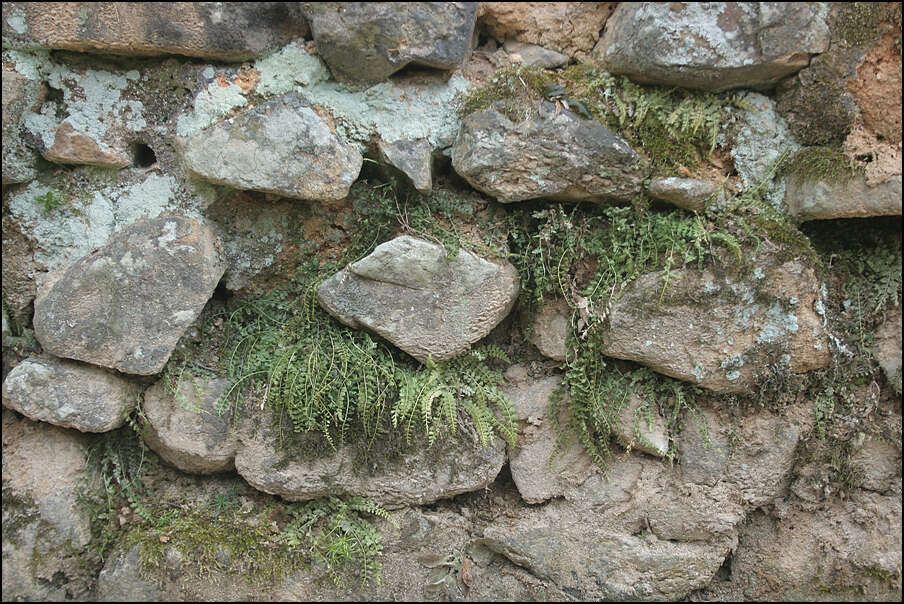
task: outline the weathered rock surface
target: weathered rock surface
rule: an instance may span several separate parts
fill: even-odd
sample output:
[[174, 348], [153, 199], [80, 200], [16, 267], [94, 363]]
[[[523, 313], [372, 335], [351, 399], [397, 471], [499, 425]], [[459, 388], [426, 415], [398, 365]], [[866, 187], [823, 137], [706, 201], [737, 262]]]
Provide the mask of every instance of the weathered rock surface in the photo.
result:
[[464, 60], [469, 49], [477, 11], [477, 2], [431, 3], [408, 3], [319, 2], [303, 4], [318, 50], [337, 80], [354, 83], [372, 83], [382, 81], [410, 63], [447, 70], [454, 69]]
[[140, 563], [141, 545], [136, 544], [127, 551], [119, 551], [108, 557], [104, 566], [97, 577], [96, 601], [105, 602], [149, 602], [165, 600], [161, 591], [156, 585], [145, 580], [141, 574]]
[[786, 191], [784, 200], [791, 214], [802, 220], [847, 218], [894, 215], [902, 215], [902, 180], [900, 174], [885, 182], [870, 187], [864, 176], [857, 176], [849, 180], [841, 182], [808, 180], [797, 175], [791, 175], [787, 180]]
[[138, 404], [139, 387], [130, 381], [100, 368], [60, 359], [32, 357], [17, 365], [3, 382], [3, 405], [19, 412], [33, 420], [47, 422], [61, 427], [72, 428], [84, 432], [105, 432], [120, 427], [124, 422], [126, 417]]
[[611, 2], [481, 2], [478, 14], [478, 23], [491, 35], [499, 41], [515, 40], [537, 45], [563, 53], [569, 57], [585, 58], [598, 41], [600, 33], [618, 3]]
[[56, 130], [53, 144], [44, 154], [45, 159], [57, 163], [96, 165], [94, 166], [121, 168], [131, 164], [131, 159], [122, 153], [110, 148], [104, 149], [105, 145], [89, 135], [76, 131], [70, 121], [64, 121]]
[[514, 40], [506, 40], [503, 46], [511, 61], [527, 66], [531, 66], [546, 69], [553, 69], [569, 63], [569, 57], [561, 53], [532, 44], [528, 44]]
[[[711, 273], [682, 269], [673, 273], [663, 295], [664, 284], [660, 272], [639, 277], [612, 307], [603, 336], [603, 354], [641, 363], [659, 372], [720, 392], [742, 392], [753, 384], [755, 366], [766, 362], [785, 364], [795, 373], [826, 367], [830, 359], [827, 337], [817, 310], [819, 287], [813, 270], [796, 260], [769, 267], [741, 280], [717, 277]], [[765, 349], [777, 347], [781, 351], [770, 358]]]
[[683, 418], [684, 429], [677, 441], [677, 455], [682, 478], [687, 482], [710, 486], [714, 486], [723, 476], [729, 457], [728, 441], [723, 434], [723, 426], [715, 413], [702, 409], [699, 417], [686, 412]]
[[492, 483], [501, 469], [505, 458], [505, 443], [497, 438], [483, 448], [470, 436], [460, 431], [456, 437], [436, 441], [432, 447], [423, 442], [395, 453], [387, 452], [372, 454], [364, 461], [364, 445], [346, 444], [332, 451], [319, 433], [298, 435], [294, 446], [279, 448], [279, 429], [274, 427], [271, 411], [264, 410], [243, 422], [238, 433], [241, 444], [235, 459], [236, 470], [254, 488], [293, 501], [303, 501], [331, 495], [354, 495], [368, 497], [388, 508], [425, 504], [483, 488]]
[[637, 395], [632, 395], [628, 402], [619, 414], [617, 423], [613, 428], [613, 432], [617, 439], [627, 447], [655, 456], [664, 457], [669, 453], [669, 432], [664, 420], [653, 403], [652, 421], [648, 421], [645, 413], [641, 408], [644, 402]]
[[[523, 367], [515, 366], [506, 371], [507, 383], [503, 391], [512, 402], [519, 428], [517, 443], [514, 449], [510, 448], [509, 453], [511, 475], [523, 499], [528, 503], [542, 503], [550, 498], [563, 496], [567, 488], [580, 485], [598, 471], [583, 447], [573, 446], [555, 455], [558, 435], [549, 416], [548, 409], [553, 392], [561, 382], [561, 377], [552, 376], [540, 379], [530, 379]], [[564, 413], [559, 422], [565, 423]]]
[[142, 434], [144, 442], [167, 462], [188, 473], [204, 474], [232, 470], [239, 442], [233, 432], [230, 412], [220, 415], [217, 410], [217, 402], [231, 383], [225, 379], [211, 379], [184, 375], [175, 394], [169, 392], [163, 382], [156, 383], [145, 392], [142, 409], [147, 420], [147, 430]]
[[887, 378], [900, 395], [902, 388], [902, 310], [899, 306], [891, 312], [889, 316], [876, 332], [873, 353], [885, 373]]
[[61, 357], [75, 359], [129, 373], [148, 375], [160, 372], [185, 329], [194, 321], [212, 294], [225, 268], [219, 258], [218, 243], [211, 229], [196, 219], [175, 215], [166, 215], [151, 219], [142, 219], [114, 235], [106, 245], [54, 275], [38, 294], [35, 303], [35, 334], [46, 351]]
[[307, 37], [311, 31], [295, 2], [259, 2], [225, 3], [191, 2], [156, 5], [140, 3], [57, 2], [53, 3], [11, 2], [3, 4], [3, 33], [4, 47], [35, 48], [141, 56], [155, 56], [173, 54], [230, 61], [240, 61], [261, 56], [299, 37]]
[[84, 559], [91, 542], [90, 518], [76, 503], [77, 490], [84, 475], [88, 442], [83, 435], [46, 424], [18, 418], [5, 408], [2, 413], [3, 429], [2, 481], [3, 488], [2, 597], [4, 601], [40, 599], [61, 601], [67, 599], [89, 599], [94, 579]]
[[28, 111], [33, 110], [40, 104], [41, 83], [38, 78], [19, 71], [12, 65], [7, 63], [4, 56], [2, 68], [2, 181], [3, 185], [31, 180], [35, 175], [35, 154], [24, 145], [19, 133], [24, 121], [24, 117]]
[[324, 309], [343, 323], [353, 328], [364, 328], [382, 336], [423, 363], [429, 358], [437, 362], [450, 359], [469, 349], [471, 345], [488, 334], [512, 309], [519, 291], [519, 280], [516, 269], [507, 261], [497, 264], [478, 257], [463, 249], [450, 261], [443, 246], [408, 236], [402, 236], [380, 245], [368, 256], [350, 265], [323, 282], [318, 289], [318, 301]]
[[621, 3], [607, 23], [606, 30], [594, 52], [604, 67], [612, 73], [626, 75], [634, 80], [645, 83], [717, 90], [741, 87], [748, 88], [768, 87], [807, 66], [811, 56], [825, 51], [829, 43], [829, 30], [820, 7], [805, 3], [727, 3], [683, 4]]
[[648, 194], [653, 198], [668, 202], [681, 208], [692, 211], [703, 211], [706, 207], [706, 202], [718, 191], [719, 186], [712, 182], [692, 178], [670, 177], [652, 179], [647, 189]]
[[185, 138], [183, 146], [183, 159], [188, 170], [206, 180], [240, 189], [253, 190], [313, 201], [343, 200], [360, 171], [363, 159], [355, 148], [342, 142], [300, 93], [288, 93]]
[[404, 139], [389, 143], [379, 141], [377, 149], [381, 160], [399, 170], [417, 191], [426, 194], [432, 190], [432, 147], [426, 139], [408, 140]]
[[570, 310], [567, 303], [563, 300], [557, 300], [552, 302], [544, 303], [537, 311], [529, 328], [530, 332], [529, 340], [543, 355], [557, 361], [564, 361], [566, 356], [566, 343], [569, 331]]
[[649, 171], [648, 163], [623, 140], [597, 122], [582, 120], [570, 111], [557, 109], [553, 103], [541, 102], [539, 115], [517, 124], [492, 109], [474, 113], [463, 120], [459, 135], [452, 149], [452, 164], [456, 172], [476, 188], [504, 203], [541, 198], [560, 201], [627, 202], [639, 191]]

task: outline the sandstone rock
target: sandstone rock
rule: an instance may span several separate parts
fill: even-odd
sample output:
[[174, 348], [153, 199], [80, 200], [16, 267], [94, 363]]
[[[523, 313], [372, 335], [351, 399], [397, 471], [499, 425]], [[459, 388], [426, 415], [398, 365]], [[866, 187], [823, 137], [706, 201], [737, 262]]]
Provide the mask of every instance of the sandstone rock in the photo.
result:
[[865, 439], [855, 450], [851, 457], [851, 463], [862, 472], [861, 488], [887, 494], [901, 491], [901, 445], [879, 437], [871, 437]]
[[[506, 40], [503, 46], [505, 52], [509, 54], [510, 59], [523, 65], [537, 67], [545, 69], [551, 69], [559, 67], [568, 63], [569, 57], [558, 52], [535, 45], [511, 40]], [[516, 55], [520, 60], [515, 60]]]
[[429, 358], [437, 362], [447, 360], [469, 349], [471, 345], [485, 336], [509, 313], [518, 296], [519, 281], [516, 269], [509, 263], [495, 264], [461, 249], [451, 261], [442, 246], [408, 236], [402, 236], [380, 245], [368, 256], [350, 265], [323, 282], [318, 289], [318, 301], [324, 309], [343, 323], [353, 328], [364, 328], [381, 336], [422, 362]]
[[381, 140], [378, 144], [378, 152], [381, 160], [399, 170], [418, 192], [428, 194], [432, 188], [432, 147], [426, 139], [409, 140], [403, 140], [387, 143]]
[[186, 473], [203, 474], [232, 470], [239, 440], [233, 434], [230, 412], [220, 416], [217, 410], [217, 402], [231, 383], [224, 379], [210, 379], [183, 374], [176, 393], [170, 393], [164, 383], [158, 382], [145, 392], [142, 409], [147, 420], [147, 430], [143, 434], [144, 442], [165, 460]]
[[4, 186], [11, 183], [25, 182], [35, 177], [35, 155], [24, 143], [19, 134], [26, 113], [40, 105], [41, 82], [39, 78], [22, 73], [7, 63], [5, 55], [2, 70], [2, 182]]
[[703, 211], [706, 207], [706, 202], [720, 189], [715, 183], [691, 178], [668, 177], [666, 178], [656, 178], [651, 181], [647, 189], [648, 193], [651, 197], [671, 203], [676, 206], [691, 211]]
[[891, 312], [889, 316], [876, 332], [873, 353], [885, 373], [887, 378], [900, 395], [902, 388], [902, 311], [900, 305]]
[[641, 408], [644, 401], [632, 394], [628, 403], [619, 414], [617, 423], [613, 428], [614, 435], [626, 446], [654, 456], [663, 457], [668, 456], [669, 446], [669, 433], [663, 419], [653, 403], [652, 416], [652, 423], [648, 420]]
[[617, 5], [613, 2], [481, 2], [478, 14], [478, 24], [497, 40], [515, 40], [544, 47], [575, 58], [583, 58], [593, 49], [605, 24]]
[[139, 387], [132, 382], [102, 369], [70, 361], [50, 358], [46, 359], [32, 357], [17, 365], [9, 374], [3, 383], [3, 405], [19, 412], [33, 420], [46, 422], [66, 428], [73, 428], [83, 432], [105, 432], [120, 427], [138, 403]]
[[318, 201], [334, 201], [345, 197], [361, 169], [362, 157], [352, 146], [343, 143], [299, 93], [288, 93], [190, 136], [183, 141], [183, 159], [188, 170], [204, 179], [236, 188], [267, 192], [294, 198]]
[[372, 83], [382, 81], [410, 63], [447, 70], [455, 69], [464, 59], [469, 49], [477, 11], [477, 2], [437, 3], [356, 3], [319, 2], [303, 4], [318, 50], [337, 80], [355, 83]]
[[165, 600], [163, 592], [154, 584], [145, 580], [141, 573], [140, 562], [141, 544], [135, 544], [126, 551], [121, 550], [109, 556], [97, 579], [96, 601], [105, 602], [152, 602]]
[[[274, 428], [271, 411], [266, 409], [242, 422], [238, 435], [241, 443], [235, 459], [236, 470], [254, 488], [293, 501], [302, 501], [327, 496], [354, 495], [368, 497], [387, 508], [424, 504], [483, 488], [493, 482], [502, 467], [505, 455], [505, 444], [498, 437], [484, 449], [470, 436], [460, 431], [456, 437], [436, 441], [431, 448], [423, 441], [393, 453], [372, 453], [367, 461], [362, 461], [364, 444], [342, 444], [334, 451], [323, 444], [321, 434], [300, 434], [292, 447], [279, 447], [279, 428]], [[322, 453], [313, 452], [320, 441]]]
[[159, 372], [164, 366], [182, 333], [196, 318], [211, 295], [224, 269], [218, 257], [218, 244], [211, 229], [196, 219], [175, 215], [166, 215], [151, 219], [142, 219], [114, 235], [106, 245], [59, 272], [43, 287], [35, 301], [35, 334], [46, 351], [61, 357], [75, 359], [129, 373], [148, 375]]
[[627, 202], [639, 191], [649, 171], [647, 162], [624, 141], [597, 122], [582, 120], [568, 110], [558, 111], [553, 103], [541, 102], [539, 115], [517, 124], [494, 110], [486, 110], [472, 114], [463, 120], [461, 130], [452, 151], [453, 169], [474, 187], [504, 203], [541, 198], [560, 201]]
[[816, 181], [808, 180], [793, 174], [788, 178], [786, 192], [784, 201], [792, 215], [802, 220], [846, 218], [893, 215], [902, 215], [902, 183], [900, 174], [887, 182], [870, 187], [863, 176], [857, 176], [846, 182]]
[[[553, 392], [561, 382], [561, 378], [553, 376], [536, 380], [529, 379], [526, 374], [520, 375], [510, 369], [505, 376], [509, 379], [503, 391], [511, 401], [519, 424], [519, 432], [516, 447], [509, 451], [511, 475], [523, 500], [529, 503], [541, 503], [551, 498], [563, 496], [568, 487], [583, 484], [586, 479], [596, 472], [596, 466], [581, 446], [572, 446], [554, 456], [558, 435], [547, 412]], [[563, 423], [567, 420], [564, 412], [559, 421]]]
[[545, 356], [558, 361], [564, 361], [566, 356], [566, 343], [569, 331], [570, 310], [567, 303], [563, 300], [556, 300], [555, 302], [545, 303], [538, 310], [530, 326], [530, 342]]
[[190, 2], [160, 5], [133, 3], [56, 2], [52, 3], [10, 2], [3, 5], [3, 31], [4, 47], [39, 48], [140, 56], [155, 56], [173, 54], [229, 61], [240, 61], [261, 56], [280, 47], [293, 39], [310, 35], [307, 23], [295, 3], [283, 2], [212, 3], [204, 2]]
[[606, 30], [594, 52], [604, 67], [612, 73], [624, 75], [643, 83], [717, 90], [732, 88], [765, 88], [806, 67], [811, 56], [826, 51], [829, 41], [829, 30], [819, 7], [804, 3], [726, 3], [673, 5], [660, 4], [621, 3], [607, 23]]
[[45, 159], [58, 163], [95, 165], [96, 166], [122, 168], [131, 164], [131, 159], [112, 149], [104, 149], [105, 145], [86, 134], [76, 131], [69, 121], [64, 121], [56, 130], [53, 144], [44, 154]]
[[[759, 269], [743, 280], [721, 279], [710, 273], [684, 269], [673, 272], [665, 292], [661, 273], [647, 274], [637, 279], [613, 305], [603, 335], [603, 351], [605, 355], [636, 361], [662, 373], [720, 392], [741, 392], [753, 386], [754, 367], [763, 362], [786, 363], [791, 371], [799, 373], [827, 366], [830, 359], [827, 337], [815, 306], [820, 299], [819, 286], [812, 269], [795, 260]], [[784, 357], [769, 359], [766, 348], [778, 348]]]
[[684, 427], [677, 442], [678, 460], [684, 481], [713, 487], [722, 478], [729, 456], [728, 441], [718, 416], [713, 412], [701, 410], [700, 422], [705, 422], [702, 427], [697, 424], [698, 419], [688, 412], [683, 416]]
[[18, 418], [4, 408], [2, 469], [3, 491], [2, 595], [4, 601], [39, 600], [89, 599], [94, 578], [84, 559], [91, 542], [90, 517], [76, 502], [78, 489], [84, 476], [88, 442], [83, 435], [43, 423]]
[[734, 436], [739, 445], [731, 454], [725, 467], [724, 480], [734, 485], [737, 491], [736, 499], [745, 505], [755, 507], [769, 505], [786, 493], [794, 466], [800, 434], [800, 426], [784, 417], [764, 412], [745, 418], [738, 427]]

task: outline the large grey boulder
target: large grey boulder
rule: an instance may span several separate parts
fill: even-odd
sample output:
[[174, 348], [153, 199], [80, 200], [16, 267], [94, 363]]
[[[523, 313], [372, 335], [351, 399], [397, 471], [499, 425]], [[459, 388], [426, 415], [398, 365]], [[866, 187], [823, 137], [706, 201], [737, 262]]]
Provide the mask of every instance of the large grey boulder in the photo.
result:
[[543, 101], [537, 115], [518, 123], [491, 109], [474, 113], [463, 120], [459, 135], [452, 149], [452, 164], [456, 172], [476, 188], [504, 203], [540, 198], [559, 201], [628, 202], [639, 192], [649, 172], [648, 163], [622, 139], [597, 122], [581, 119], [570, 111], [557, 109], [555, 104]]
[[294, 198], [318, 201], [333, 201], [345, 198], [352, 184], [359, 174], [363, 160], [359, 152], [352, 146], [342, 142], [311, 106], [304, 96], [298, 93], [288, 93], [192, 135], [183, 140], [183, 159], [188, 171], [206, 180], [238, 189], [261, 191]]
[[869, 184], [865, 176], [856, 176], [846, 181], [823, 181], [808, 179], [798, 175], [791, 175], [787, 180], [784, 202], [792, 215], [803, 220], [870, 217], [902, 214], [902, 178], [899, 174], [884, 182]]
[[815, 3], [750, 3], [721, 2], [717, 3], [620, 3], [606, 25], [606, 30], [593, 53], [610, 73], [626, 75], [637, 82], [711, 90], [767, 87], [807, 66], [812, 55], [826, 51], [829, 41], [829, 30], [825, 20], [825, 8]]
[[777, 364], [797, 373], [825, 367], [830, 360], [827, 335], [824, 329], [819, 288], [814, 271], [797, 259], [780, 264], [766, 264], [740, 279], [687, 269], [674, 270], [666, 287], [661, 273], [651, 273], [638, 278], [613, 305], [602, 333], [604, 354], [641, 363], [661, 373], [720, 392], [742, 392], [753, 386], [756, 367]]
[[233, 431], [230, 413], [220, 414], [217, 409], [217, 403], [231, 383], [225, 379], [211, 379], [184, 374], [173, 394], [162, 380], [145, 391], [142, 410], [147, 420], [147, 429], [143, 433], [144, 442], [165, 460], [186, 473], [205, 474], [234, 469], [234, 459], [238, 446], [238, 441]]
[[299, 37], [306, 37], [310, 30], [295, 2], [260, 2], [222, 3], [200, 2], [165, 3], [112, 3], [78, 2], [53, 3], [4, 2], [2, 27], [4, 47], [27, 48], [41, 48], [122, 55], [155, 56], [173, 54], [230, 61], [240, 61], [264, 55]]
[[395, 3], [385, 2], [303, 2], [303, 10], [309, 21], [318, 51], [337, 80], [355, 83], [372, 83], [382, 81], [410, 63], [447, 70], [455, 69], [465, 58], [469, 49], [477, 11], [477, 2], [422, 3], [418, 2]]
[[363, 328], [378, 334], [422, 362], [448, 360], [469, 349], [471, 345], [485, 336], [510, 312], [518, 296], [519, 282], [517, 271], [508, 261], [490, 262], [462, 249], [451, 260], [443, 246], [405, 235], [379, 245], [369, 256], [351, 264], [322, 283], [317, 294], [320, 305], [341, 322], [353, 328]]
[[51, 276], [38, 293], [35, 303], [35, 335], [46, 351], [57, 356], [79, 360], [128, 373], [147, 375], [158, 373], [162, 369], [184, 331], [196, 318], [212, 294], [225, 268], [219, 257], [219, 243], [211, 228], [196, 219], [177, 215], [165, 215], [150, 219], [142, 219], [115, 234], [106, 245]]
[[138, 385], [111, 372], [96, 367], [62, 359], [32, 357], [18, 364], [7, 376], [3, 383], [2, 391], [3, 405], [19, 412], [31, 419], [85, 432], [105, 432], [120, 427], [138, 402], [139, 389]]
[[398, 451], [371, 452], [366, 458], [365, 443], [340, 444], [334, 451], [328, 447], [319, 433], [297, 435], [291, 444], [281, 445], [281, 429], [274, 425], [272, 412], [267, 408], [244, 419], [238, 433], [241, 443], [235, 459], [236, 470], [253, 488], [293, 501], [303, 501], [328, 496], [367, 496], [386, 508], [427, 504], [463, 493], [482, 489], [493, 482], [501, 469], [505, 458], [505, 443], [497, 437], [482, 448], [474, 437], [460, 430], [456, 436], [438, 440], [430, 447], [424, 438]]

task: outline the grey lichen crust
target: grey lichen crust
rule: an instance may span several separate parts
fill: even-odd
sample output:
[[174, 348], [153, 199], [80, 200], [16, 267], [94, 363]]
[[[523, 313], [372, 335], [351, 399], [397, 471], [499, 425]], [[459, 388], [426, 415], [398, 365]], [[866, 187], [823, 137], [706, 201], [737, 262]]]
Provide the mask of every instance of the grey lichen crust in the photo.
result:
[[340, 271], [322, 283], [318, 291], [318, 299], [322, 307], [343, 323], [354, 328], [365, 328], [385, 338], [420, 361], [445, 361], [469, 349], [470, 345], [487, 335], [512, 309], [519, 291], [518, 271], [509, 263], [495, 264], [461, 249], [452, 260], [442, 246], [408, 236], [401, 236], [377, 247], [372, 254]]

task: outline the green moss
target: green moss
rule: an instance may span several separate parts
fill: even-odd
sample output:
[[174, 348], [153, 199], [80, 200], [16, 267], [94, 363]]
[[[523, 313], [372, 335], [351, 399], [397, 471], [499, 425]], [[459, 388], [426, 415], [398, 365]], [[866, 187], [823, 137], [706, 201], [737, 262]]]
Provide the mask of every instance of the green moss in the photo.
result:
[[851, 46], [861, 46], [875, 41], [878, 36], [878, 27], [882, 11], [882, 3], [874, 2], [849, 2], [840, 4], [831, 22], [830, 26], [835, 38]]
[[863, 166], [854, 161], [843, 153], [841, 149], [833, 147], [818, 147], [805, 147], [789, 158], [780, 169], [780, 174], [786, 175], [793, 174], [807, 181], [838, 182], [845, 182], [858, 175], [862, 175], [864, 171]]

